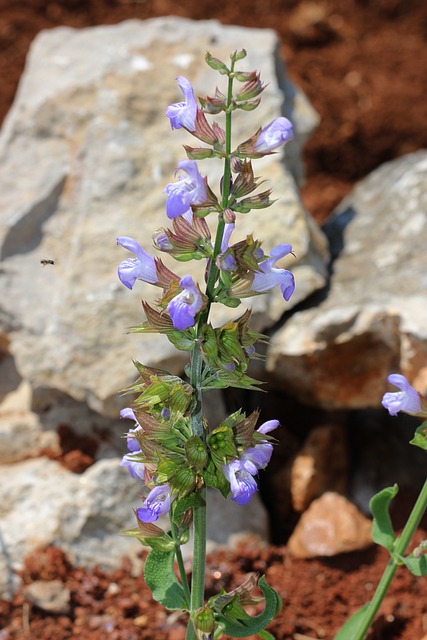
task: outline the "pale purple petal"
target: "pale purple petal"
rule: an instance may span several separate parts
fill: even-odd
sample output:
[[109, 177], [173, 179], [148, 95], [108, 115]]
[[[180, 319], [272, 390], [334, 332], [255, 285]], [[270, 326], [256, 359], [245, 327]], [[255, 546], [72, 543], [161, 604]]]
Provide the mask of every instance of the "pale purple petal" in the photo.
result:
[[187, 275], [182, 278], [180, 282], [183, 291], [173, 298], [167, 306], [167, 310], [171, 317], [173, 324], [176, 329], [183, 330], [187, 329], [195, 324], [195, 315], [199, 312], [203, 305], [203, 300], [191, 276]]
[[132, 420], [136, 423], [139, 424], [134, 412], [132, 408], [128, 407], [126, 407], [120, 411], [120, 417], [124, 419], [128, 419]]
[[235, 226], [235, 223], [227, 223], [226, 225], [225, 223], [223, 235], [221, 243], [221, 253], [225, 253], [229, 247], [229, 243], [231, 235], [234, 230]]
[[257, 432], [262, 434], [266, 434], [280, 426], [280, 422], [277, 420], [273, 419], [265, 422], [257, 429]]
[[421, 413], [421, 406], [420, 397], [417, 391], [412, 387], [404, 376], [400, 374], [391, 374], [388, 378], [389, 382], [400, 389], [402, 390], [398, 392], [389, 392], [383, 395], [382, 404], [389, 412], [391, 416], [396, 416], [400, 410], [401, 411], [413, 415]]
[[178, 163], [178, 169], [187, 173], [187, 177], [180, 175], [177, 182], [167, 184], [163, 192], [167, 193], [166, 210], [168, 218], [174, 218], [180, 215], [188, 215], [191, 211], [190, 205], [199, 205], [203, 203], [207, 200], [207, 192], [205, 182], [198, 170], [197, 162], [193, 160], [183, 160]]
[[[145, 467], [144, 463], [137, 461], [133, 459], [127, 453], [122, 459], [119, 466], [127, 467], [130, 474], [133, 478], [138, 478], [144, 481], [144, 477]], [[141, 451], [135, 451], [135, 453], [139, 453]]]
[[151, 490], [143, 504], [143, 507], [138, 508], [136, 512], [139, 519], [144, 522], [152, 522], [157, 520], [161, 514], [163, 515], [169, 512], [171, 504], [170, 488], [168, 484], [158, 486]]
[[147, 253], [134, 239], [127, 237], [117, 237], [117, 244], [134, 253], [136, 257], [127, 259], [121, 262], [118, 268], [118, 275], [121, 282], [131, 290], [137, 279], [153, 284], [157, 284], [158, 280], [154, 258]]
[[166, 111], [166, 116], [170, 118], [171, 129], [178, 129], [184, 127], [190, 131], [194, 131], [197, 112], [197, 103], [194, 97], [194, 92], [190, 82], [184, 76], [179, 76], [177, 79], [178, 84], [183, 93], [185, 98], [185, 102], [175, 103], [169, 106]]
[[293, 138], [292, 124], [286, 117], [279, 117], [274, 120], [262, 130], [254, 145], [254, 150], [260, 153], [268, 153], [272, 151]]
[[239, 504], [247, 504], [251, 499], [258, 487], [253, 475], [244, 468], [244, 463], [239, 460], [233, 460], [233, 461], [223, 466], [223, 472], [226, 478], [230, 483], [230, 488], [232, 495], [232, 499]]
[[[242, 454], [240, 459], [245, 463], [245, 469], [254, 475], [260, 469], [265, 468], [268, 464], [271, 458], [273, 451], [273, 445], [269, 443], [265, 442], [266, 443], [259, 443], [253, 447], [249, 448]], [[250, 461], [255, 469], [255, 472], [251, 471], [251, 467], [247, 466]]]

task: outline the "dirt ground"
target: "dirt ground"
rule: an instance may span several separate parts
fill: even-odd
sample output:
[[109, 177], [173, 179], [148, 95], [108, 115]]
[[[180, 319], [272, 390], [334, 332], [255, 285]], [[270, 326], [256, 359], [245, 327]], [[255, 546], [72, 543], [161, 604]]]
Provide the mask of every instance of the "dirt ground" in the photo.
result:
[[[294, 82], [301, 87], [321, 116], [321, 124], [305, 148], [306, 182], [301, 195], [308, 209], [321, 223], [355, 182], [386, 161], [427, 146], [425, 95], [427, 84], [427, 6], [424, 0], [324, 0], [317, 2], [290, 0], [99, 0], [0, 0], [0, 120], [6, 115], [12, 101], [31, 40], [39, 30], [62, 25], [81, 27], [114, 23], [131, 18], [143, 19], [170, 14], [196, 19], [215, 18], [226, 24], [274, 28], [281, 37], [282, 53]], [[89, 572], [71, 565], [58, 549], [48, 549], [27, 558], [23, 576], [24, 586], [39, 580], [59, 579], [70, 591], [70, 603], [62, 613], [51, 614], [30, 603], [23, 587], [10, 602], [0, 601], [0, 640], [105, 640], [184, 640], [185, 634], [184, 620], [165, 612], [153, 601], [140, 576], [133, 576], [126, 558], [121, 569], [108, 576], [99, 570]], [[370, 597], [388, 559], [382, 548], [325, 559], [306, 561], [292, 559], [284, 546], [263, 548], [249, 542], [236, 551], [218, 551], [208, 559], [207, 590], [235, 586], [248, 571], [261, 571], [282, 595], [285, 607], [270, 628], [278, 640], [331, 639], [348, 615]], [[380, 614], [369, 640], [420, 640], [427, 637], [427, 578], [416, 579], [401, 568]], [[68, 446], [64, 452], [64, 461], [74, 472], [81, 472], [92, 461], [90, 447], [80, 452]], [[427, 538], [427, 524], [418, 533], [416, 539]], [[403, 524], [403, 509], [397, 511], [398, 523]]]

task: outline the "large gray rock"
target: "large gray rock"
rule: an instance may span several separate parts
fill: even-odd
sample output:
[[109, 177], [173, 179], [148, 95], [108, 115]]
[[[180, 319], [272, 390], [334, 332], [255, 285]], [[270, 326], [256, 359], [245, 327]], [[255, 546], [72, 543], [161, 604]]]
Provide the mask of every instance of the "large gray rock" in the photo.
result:
[[[290, 84], [278, 59], [278, 40], [273, 31], [225, 27], [214, 21], [196, 22], [168, 17], [143, 22], [129, 21], [118, 25], [79, 30], [64, 27], [40, 33], [33, 44], [13, 108], [7, 118], [0, 137], [0, 254], [2, 262], [0, 332], [21, 377], [29, 380], [40, 396], [54, 389], [104, 415], [116, 416], [123, 402], [116, 393], [135, 379], [131, 358], [176, 372], [182, 370], [183, 358], [162, 336], [125, 336], [125, 328], [143, 321], [139, 298], [153, 301], [158, 293], [157, 288], [139, 282], [132, 294], [120, 284], [115, 273], [118, 263], [130, 254], [115, 245], [116, 235], [135, 236], [150, 252], [152, 231], [166, 223], [164, 186], [171, 181], [178, 161], [185, 156], [181, 144], [193, 142], [183, 131], [172, 132], [164, 113], [167, 105], [182, 99], [175, 78], [182, 73], [192, 81], [197, 95], [211, 93], [221, 78], [204, 64], [205, 49], [226, 60], [232, 50], [247, 46], [249, 54], [243, 67], [260, 70], [267, 86], [260, 109], [248, 116], [238, 112], [234, 127], [234, 141], [245, 139], [259, 126], [286, 112], [293, 121], [298, 135], [287, 153], [288, 169], [278, 153], [256, 163], [256, 173], [268, 178], [279, 202], [267, 210], [239, 218], [239, 237], [255, 231], [269, 249], [280, 242], [291, 242], [298, 258], [283, 263], [293, 268], [298, 283], [296, 295], [285, 305], [279, 291], [253, 300], [255, 326], [266, 329], [286, 311], [325, 283], [326, 244], [323, 235], [306, 215], [299, 200], [295, 179], [301, 175], [300, 146], [318, 120], [302, 94]], [[201, 279], [203, 264], [172, 263], [173, 270], [182, 275], [190, 269]], [[222, 170], [219, 162], [203, 163], [215, 190]], [[236, 313], [217, 313], [217, 321]], [[54, 260], [54, 264], [41, 265], [40, 260]]]
[[426, 392], [427, 329], [427, 151], [420, 151], [383, 165], [358, 184], [354, 190], [339, 206], [325, 228], [332, 241], [332, 250], [335, 256], [331, 281], [325, 300], [315, 307], [294, 314], [273, 337], [267, 365], [278, 385], [304, 402], [329, 408], [358, 408], [379, 406], [389, 372], [400, 371], [422, 391]]
[[131, 507], [140, 504], [141, 487], [117, 464], [117, 460], [106, 460], [98, 462], [81, 475], [74, 474], [61, 467], [57, 462], [41, 457], [9, 465], [0, 465], [0, 493], [1, 515], [0, 534], [2, 550], [0, 557], [0, 592], [4, 594], [11, 590], [15, 584], [14, 570], [22, 568], [22, 561], [26, 554], [43, 545], [56, 544], [68, 552], [73, 560], [89, 565], [100, 564], [107, 568], [119, 564], [123, 555], [135, 556], [139, 548], [134, 540], [120, 535], [121, 530], [135, 525]]

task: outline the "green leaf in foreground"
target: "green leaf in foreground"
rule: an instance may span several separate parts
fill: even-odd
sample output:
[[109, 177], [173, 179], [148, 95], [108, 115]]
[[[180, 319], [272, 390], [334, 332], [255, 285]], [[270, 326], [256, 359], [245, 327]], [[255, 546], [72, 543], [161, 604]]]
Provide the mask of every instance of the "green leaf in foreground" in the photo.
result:
[[174, 551], [163, 552], [156, 549], [152, 549], [146, 558], [144, 569], [144, 578], [147, 585], [152, 592], [153, 598], [159, 602], [166, 608], [170, 610], [189, 610], [189, 604], [186, 600], [183, 588], [176, 577], [173, 569], [175, 555]]
[[395, 484], [394, 486], [385, 488], [374, 496], [370, 502], [370, 509], [374, 517], [372, 528], [373, 539], [375, 543], [380, 545], [392, 552], [394, 547], [395, 537], [392, 524], [389, 513], [389, 508], [391, 502], [398, 492], [398, 486]]
[[414, 437], [410, 442], [410, 444], [417, 446], [424, 450], [427, 450], [427, 421], [425, 421], [416, 429]]
[[427, 575], [427, 555], [422, 555], [419, 557], [415, 557], [414, 554], [401, 559], [409, 570], [413, 575], [418, 577]]
[[259, 634], [261, 638], [268, 640], [272, 638], [271, 634], [264, 632], [265, 628], [277, 614], [280, 611], [282, 604], [281, 598], [277, 592], [265, 582], [264, 575], [259, 581], [258, 585], [264, 594], [265, 602], [265, 607], [263, 612], [256, 616], [252, 617], [245, 613], [238, 621], [229, 619], [220, 612], [216, 617], [220, 626], [225, 634], [237, 638], [244, 638], [255, 634]]
[[335, 636], [333, 640], [352, 640], [359, 637], [357, 634], [360, 628], [368, 609], [370, 605], [370, 601], [364, 605], [351, 616]]

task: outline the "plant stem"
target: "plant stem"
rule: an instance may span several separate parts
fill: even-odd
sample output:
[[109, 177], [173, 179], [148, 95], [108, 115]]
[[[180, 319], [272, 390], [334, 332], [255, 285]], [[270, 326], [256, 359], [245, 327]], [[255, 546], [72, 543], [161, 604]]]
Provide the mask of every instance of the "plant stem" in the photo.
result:
[[171, 517], [170, 519], [171, 532], [175, 542], [175, 554], [176, 558], [181, 579], [182, 586], [185, 594], [186, 599], [190, 607], [191, 595], [186, 573], [183, 558], [178, 538], [177, 528]]
[[394, 554], [389, 561], [363, 619], [351, 640], [363, 640], [373, 621], [386, 594], [393, 578], [399, 565], [398, 557], [404, 555], [411, 540], [427, 508], [427, 480], [426, 480], [400, 537], [396, 539]]
[[[187, 629], [186, 640], [195, 640], [196, 636], [192, 620], [195, 612], [204, 605], [204, 585], [206, 558], [206, 486], [198, 490], [199, 504], [193, 509], [193, 563], [190, 605], [190, 618]], [[202, 414], [202, 396], [201, 387], [203, 362], [201, 353], [198, 343], [193, 350], [191, 360], [190, 383], [193, 387], [196, 399], [196, 407], [190, 418], [191, 422], [192, 433], [204, 439], [205, 437]], [[200, 339], [202, 329], [208, 320], [210, 308], [218, 275], [218, 268], [216, 264], [216, 258], [220, 252], [225, 225], [222, 214], [220, 215], [214, 245], [213, 255], [210, 261], [207, 279], [206, 292], [208, 303], [198, 322], [197, 333]], [[222, 199], [221, 203], [223, 211], [227, 206], [230, 192], [231, 168], [230, 160], [231, 146], [231, 112], [234, 60], [231, 66], [231, 71], [228, 81], [228, 94], [225, 131], [226, 139], [225, 147], [226, 151], [222, 184]]]

